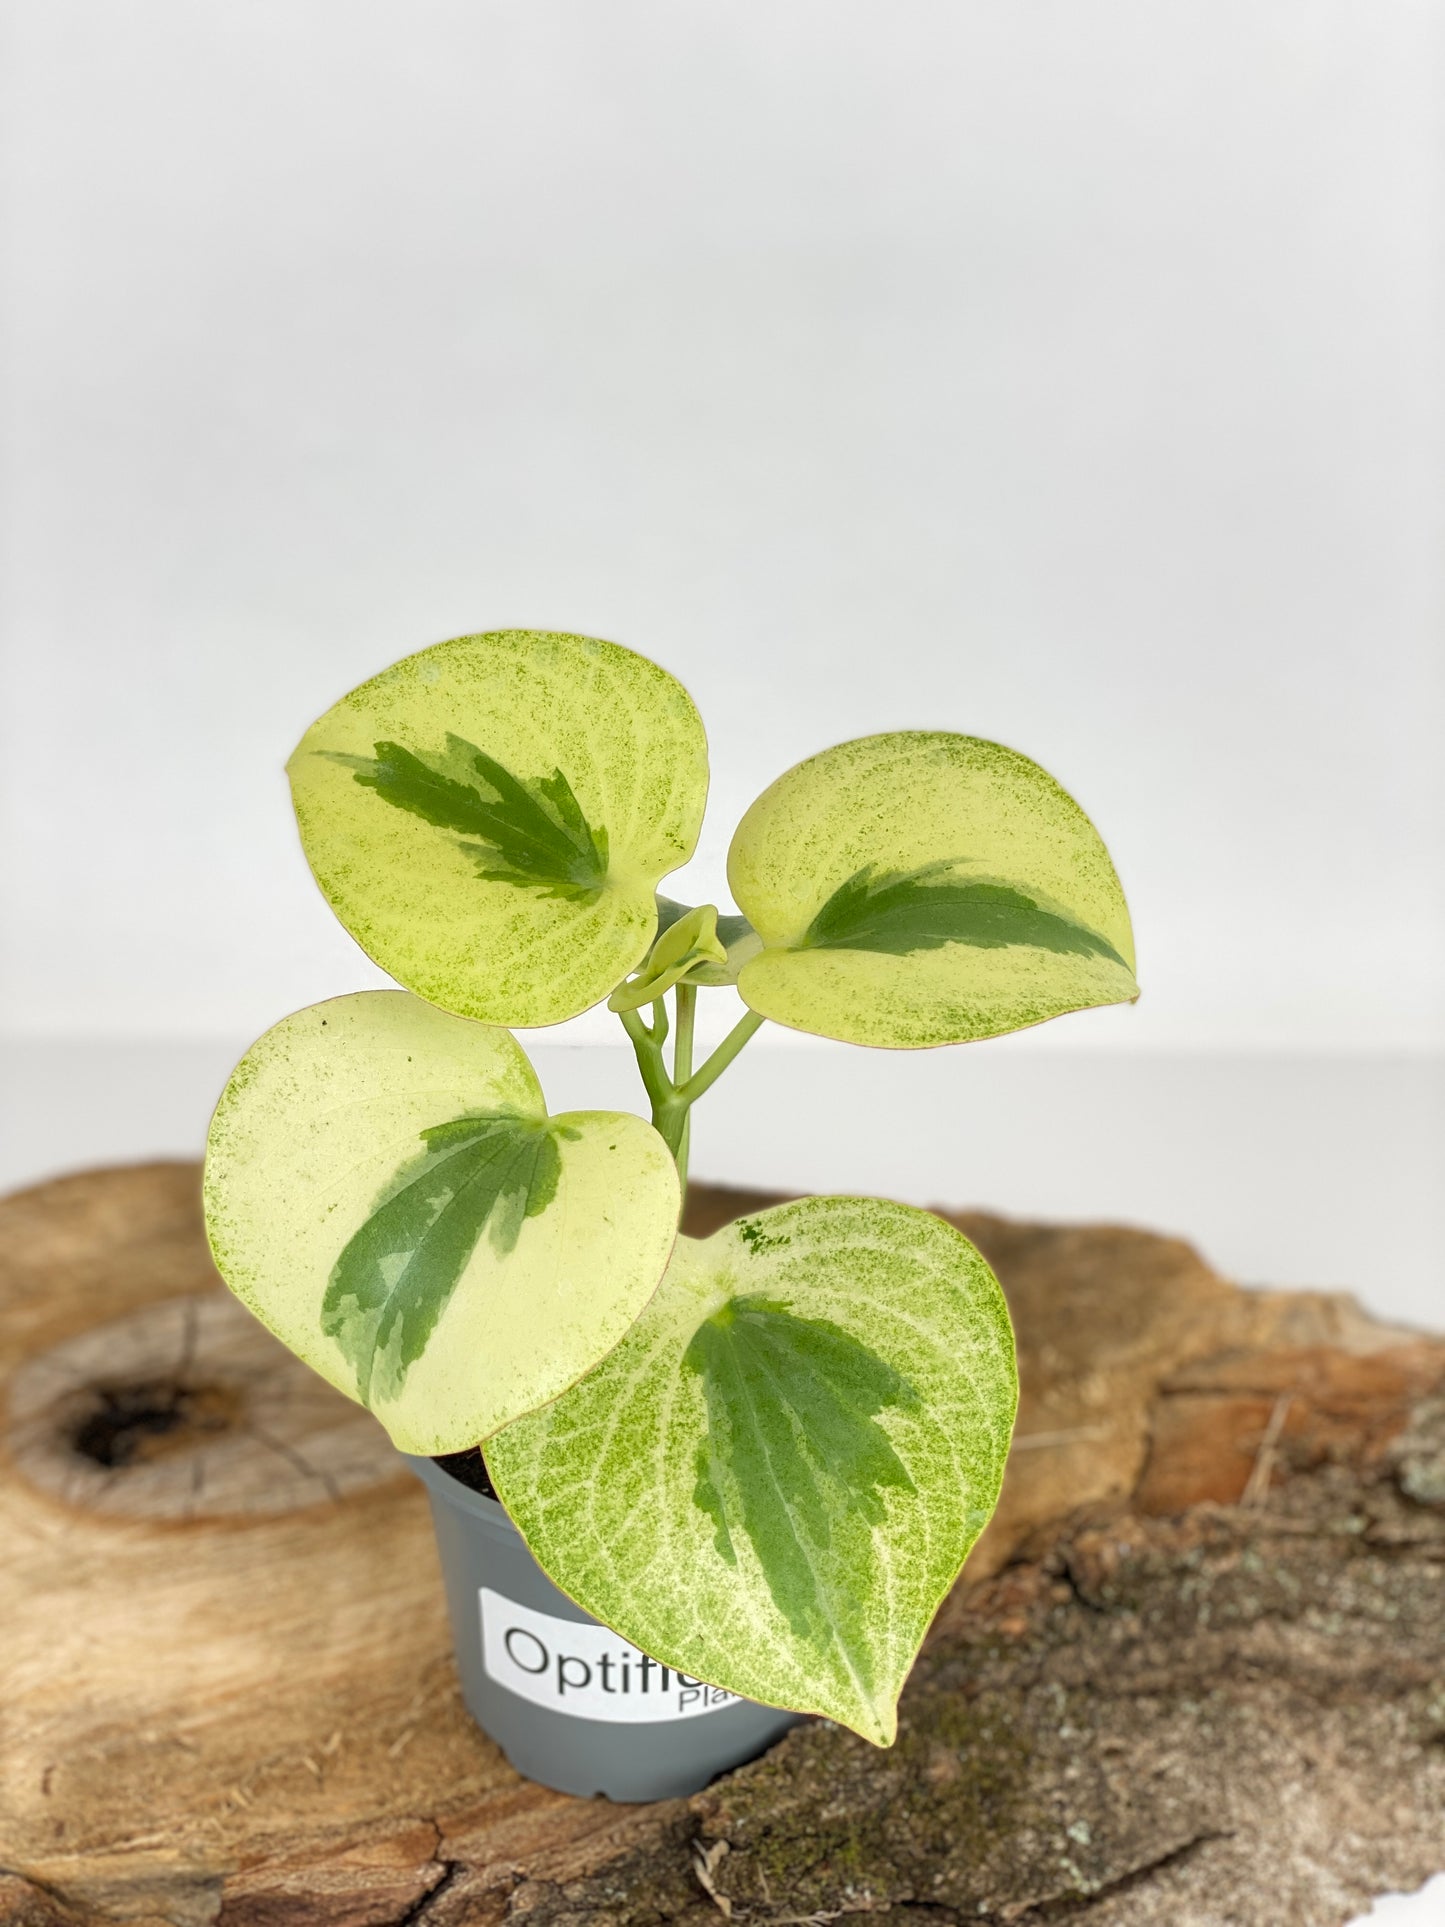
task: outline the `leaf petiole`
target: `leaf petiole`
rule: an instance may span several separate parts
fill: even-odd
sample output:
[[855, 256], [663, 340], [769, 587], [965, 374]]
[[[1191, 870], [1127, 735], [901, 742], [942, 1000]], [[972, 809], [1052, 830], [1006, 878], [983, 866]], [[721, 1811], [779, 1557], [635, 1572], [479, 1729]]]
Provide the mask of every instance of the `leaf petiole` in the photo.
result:
[[705, 1093], [729, 1066], [766, 1020], [760, 1013], [749, 1010], [725, 1037], [701, 1067], [678, 1088], [677, 1096], [689, 1106]]
[[654, 1021], [649, 1025], [637, 1010], [617, 1012], [633, 1047], [642, 1079], [652, 1107], [652, 1123], [672, 1151], [685, 1192], [686, 1185], [691, 1107], [715, 1083], [766, 1019], [749, 1010], [696, 1072], [692, 1069], [697, 986], [680, 982], [676, 987], [677, 1008], [670, 1075], [662, 1050], [670, 1030], [665, 1002], [653, 1002]]
[[654, 1125], [658, 1125], [659, 1112], [674, 1095], [674, 1089], [663, 1059], [661, 1039], [656, 1030], [644, 1021], [638, 1010], [619, 1013], [620, 1020], [632, 1043], [645, 1089], [652, 1105]]
[[696, 986], [680, 982], [676, 987], [677, 1018], [672, 1071], [672, 1081], [675, 1091], [682, 1092], [691, 1076], [696, 1002]]

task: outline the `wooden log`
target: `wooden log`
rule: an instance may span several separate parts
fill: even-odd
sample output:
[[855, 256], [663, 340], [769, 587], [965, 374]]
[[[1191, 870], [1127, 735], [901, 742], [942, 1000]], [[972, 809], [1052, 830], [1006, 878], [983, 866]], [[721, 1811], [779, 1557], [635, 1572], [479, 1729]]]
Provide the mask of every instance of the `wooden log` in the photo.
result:
[[[1018, 1324], [1025, 1397], [1003, 1505], [937, 1623], [905, 1697], [900, 1743], [886, 1752], [817, 1722], [695, 1799], [634, 1808], [563, 1798], [519, 1780], [460, 1707], [425, 1502], [372, 1421], [293, 1362], [219, 1288], [201, 1240], [195, 1167], [176, 1164], [79, 1174], [0, 1201], [0, 1547], [0, 1923], [55, 1927], [127, 1921], [188, 1927], [466, 1927], [828, 1921], [873, 1911], [931, 1923], [1052, 1920], [1081, 1909], [1095, 1923], [1338, 1923], [1383, 1889], [1416, 1885], [1445, 1861], [1445, 1341], [1380, 1327], [1339, 1296], [1239, 1292], [1179, 1242], [1125, 1229], [1038, 1227], [956, 1215], [999, 1269]], [[695, 1188], [689, 1225], [699, 1231], [765, 1199]]]

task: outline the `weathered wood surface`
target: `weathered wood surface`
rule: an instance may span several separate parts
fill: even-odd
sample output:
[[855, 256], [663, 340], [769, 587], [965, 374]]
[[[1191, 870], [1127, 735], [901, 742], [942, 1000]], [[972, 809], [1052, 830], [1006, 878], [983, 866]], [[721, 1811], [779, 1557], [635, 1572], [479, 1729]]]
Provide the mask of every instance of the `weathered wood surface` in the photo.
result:
[[[928, 1922], [1049, 1921], [1080, 1910], [1101, 1927], [1339, 1923], [1382, 1889], [1415, 1886], [1445, 1859], [1445, 1342], [1380, 1328], [1335, 1296], [1238, 1292], [1178, 1242], [1128, 1230], [1047, 1228], [960, 1217], [1000, 1270], [1019, 1326], [1025, 1397], [1004, 1503], [917, 1667], [892, 1752], [815, 1724], [696, 1799], [628, 1809], [556, 1796], [521, 1781], [465, 1717], [457, 1693], [425, 1502], [370, 1420], [299, 1369], [220, 1293], [199, 1233], [195, 1168], [161, 1165], [69, 1177], [0, 1202], [0, 1548], [0, 1922], [39, 1927], [118, 1920], [246, 1927], [605, 1923], [824, 1921], [873, 1911]], [[758, 1200], [698, 1190], [696, 1228]]]

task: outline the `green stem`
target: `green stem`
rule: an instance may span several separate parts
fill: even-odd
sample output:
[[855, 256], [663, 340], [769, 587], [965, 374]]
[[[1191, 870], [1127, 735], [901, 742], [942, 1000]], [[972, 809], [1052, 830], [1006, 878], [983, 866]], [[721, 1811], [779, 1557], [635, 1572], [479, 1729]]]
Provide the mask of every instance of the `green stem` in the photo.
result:
[[709, 1089], [766, 1021], [764, 1016], [749, 1010], [726, 1036], [700, 1068], [676, 1088], [676, 1096], [688, 1108]]
[[697, 986], [680, 983], [676, 989], [677, 1004], [671, 1076], [664, 1061], [663, 1046], [669, 1031], [667, 1012], [662, 1001], [653, 1002], [654, 1022], [649, 1026], [637, 1010], [618, 1013], [631, 1042], [652, 1109], [652, 1122], [674, 1156], [685, 1197], [689, 1151], [691, 1106], [708, 1090], [765, 1021], [755, 1012], [747, 1012], [697, 1071], [692, 1070]]
[[658, 1124], [659, 1115], [676, 1095], [663, 1060], [661, 1042], [654, 1030], [648, 1027], [636, 1010], [618, 1014], [633, 1046], [643, 1083], [652, 1106], [654, 1125]]
[[672, 1073], [672, 1083], [679, 1092], [687, 1083], [692, 1074], [692, 1060], [697, 989], [693, 984], [679, 983], [676, 987], [677, 1014]]
[[[680, 1094], [691, 1076], [697, 991], [694, 985], [679, 983], [676, 987], [676, 1021], [673, 1056], [672, 1081], [675, 1093]], [[680, 1131], [673, 1147], [684, 1201], [686, 1197], [688, 1162], [690, 1146], [690, 1108], [683, 1104]]]

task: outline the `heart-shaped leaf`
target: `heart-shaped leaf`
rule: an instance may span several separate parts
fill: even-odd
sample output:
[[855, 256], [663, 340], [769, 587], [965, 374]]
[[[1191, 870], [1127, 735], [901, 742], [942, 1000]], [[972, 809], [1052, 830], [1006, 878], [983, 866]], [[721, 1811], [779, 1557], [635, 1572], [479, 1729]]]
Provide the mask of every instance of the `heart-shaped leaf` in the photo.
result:
[[537, 1026], [564, 1020], [602, 1000], [646, 955], [656, 928], [656, 884], [692, 854], [707, 790], [706, 742], [696, 710], [680, 683], [648, 660], [613, 643], [551, 632], [511, 631], [458, 638], [404, 659], [344, 697], [309, 729], [288, 765], [303, 845], [318, 882], [341, 921], [367, 952], [398, 981], [446, 1009], [491, 1023]]
[[762, 950], [742, 965], [737, 988], [751, 1009], [787, 1026], [858, 1044], [911, 1048], [959, 1042], [1019, 1029], [1073, 1010], [1132, 1000], [1138, 995], [1129, 913], [1109, 855], [1087, 816], [1049, 775], [1029, 759], [991, 742], [939, 732], [898, 732], [845, 743], [812, 758], [783, 775], [748, 809], [732, 841], [727, 869], [734, 898], [761, 938]]
[[897, 1697], [929, 1623], [998, 1499], [1016, 1403], [1015, 1349], [1003, 1296], [984, 1259], [964, 1237], [933, 1215], [904, 1205], [850, 1198], [809, 1198], [742, 1219], [703, 1242], [681, 1237], [663, 1285], [619, 1348], [561, 1398], [492, 1438], [487, 1463], [503, 1501], [546, 1573], [581, 1606], [660, 1662], [749, 1698], [833, 1717], [881, 1745], [895, 1737]]
[[232, 1075], [210, 1127], [205, 1176], [206, 1223], [216, 1263], [233, 1290], [282, 1341], [339, 1389], [373, 1409], [402, 1450], [428, 1455], [464, 1449], [564, 1390], [604, 1356], [630, 1326], [658, 1284], [674, 1240], [680, 1192], [674, 1162], [652, 1126], [630, 1114], [589, 1112], [549, 1118], [525, 1052], [508, 1033], [449, 1015], [401, 991], [351, 995], [294, 1013], [258, 1040]]

